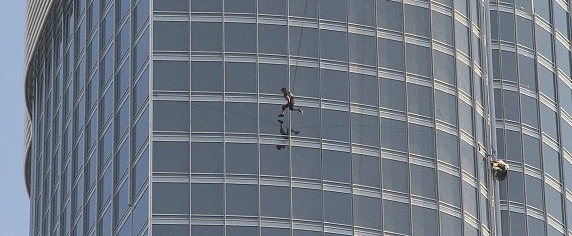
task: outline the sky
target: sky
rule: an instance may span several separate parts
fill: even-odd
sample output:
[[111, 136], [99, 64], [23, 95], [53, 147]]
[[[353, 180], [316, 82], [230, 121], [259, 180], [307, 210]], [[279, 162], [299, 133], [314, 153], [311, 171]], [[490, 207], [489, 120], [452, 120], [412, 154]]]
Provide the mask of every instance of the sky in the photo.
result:
[[25, 118], [24, 85], [25, 23], [25, 14], [26, 0], [0, 0], [0, 7], [0, 53], [0, 235], [24, 236], [29, 234], [29, 200], [24, 181], [24, 128]]

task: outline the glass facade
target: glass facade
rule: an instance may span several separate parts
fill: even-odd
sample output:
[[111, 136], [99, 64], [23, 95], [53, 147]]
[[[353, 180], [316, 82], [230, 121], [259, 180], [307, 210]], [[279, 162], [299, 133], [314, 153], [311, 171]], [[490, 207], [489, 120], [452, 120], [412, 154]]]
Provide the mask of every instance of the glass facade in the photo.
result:
[[[486, 2], [478, 0], [159, 0], [54, 0], [29, 59], [26, 81], [31, 134], [27, 159], [31, 209], [31, 235], [290, 235], [294, 236], [377, 235], [495, 235], [557, 235], [572, 234], [572, 179], [572, 85], [570, 78], [570, 41], [568, 3], [560, 0], [541, 2]], [[486, 155], [492, 152], [512, 166], [508, 179], [499, 183], [500, 202], [495, 202], [495, 191]], [[284, 118], [277, 117], [284, 102], [280, 89], [284, 87], [293, 92], [303, 113], [287, 112]], [[488, 119], [490, 112], [496, 114], [496, 122]], [[485, 40], [490, 29], [492, 45]]]

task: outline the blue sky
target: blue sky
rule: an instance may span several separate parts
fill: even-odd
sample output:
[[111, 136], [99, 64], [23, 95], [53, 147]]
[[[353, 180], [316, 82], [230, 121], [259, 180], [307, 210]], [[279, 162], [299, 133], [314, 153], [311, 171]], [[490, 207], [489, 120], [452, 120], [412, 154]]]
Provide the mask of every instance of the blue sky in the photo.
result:
[[25, 44], [25, 0], [2, 0], [0, 4], [0, 40], [0, 235], [11, 235], [15, 236], [28, 235], [29, 229], [29, 199], [25, 188], [23, 167], [24, 163], [24, 132], [25, 108], [23, 83]]

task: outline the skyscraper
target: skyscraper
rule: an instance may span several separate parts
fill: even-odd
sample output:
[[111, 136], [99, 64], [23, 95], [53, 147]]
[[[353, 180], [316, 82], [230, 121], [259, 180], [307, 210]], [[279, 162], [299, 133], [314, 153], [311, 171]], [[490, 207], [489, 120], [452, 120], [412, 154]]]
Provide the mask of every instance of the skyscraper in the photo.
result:
[[[381, 0], [29, 0], [28, 15], [26, 94], [29, 116], [26, 163], [31, 206], [31, 235], [363, 235], [499, 235], [561, 235], [571, 233], [572, 187], [572, 86], [569, 57], [570, 43], [568, 4], [562, 1], [528, 2], [486, 2], [478, 0], [395, 1]], [[490, 177], [489, 157], [507, 159], [511, 169], [506, 182], [496, 182]], [[280, 89], [284, 87], [291, 91], [303, 113], [287, 112], [284, 118], [277, 117], [284, 102]]]

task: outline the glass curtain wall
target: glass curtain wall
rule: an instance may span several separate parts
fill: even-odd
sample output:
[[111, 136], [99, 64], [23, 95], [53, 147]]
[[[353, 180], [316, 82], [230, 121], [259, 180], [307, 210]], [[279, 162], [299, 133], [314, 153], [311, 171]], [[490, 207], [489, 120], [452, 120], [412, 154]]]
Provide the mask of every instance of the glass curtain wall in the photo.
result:
[[33, 134], [30, 161], [31, 235], [135, 235], [147, 232], [149, 192], [149, 153], [148, 149], [149, 125], [148, 99], [149, 95], [149, 0], [76, 0], [72, 1], [55, 1], [38, 42], [28, 70], [28, 78], [33, 92], [28, 92]]
[[567, 235], [572, 233], [572, 203], [570, 196], [572, 189], [572, 83], [570, 79], [570, 7], [568, 1], [502, 1], [491, 1], [492, 52], [494, 71], [494, 93], [496, 116], [498, 156], [509, 161], [511, 168], [508, 179], [500, 184], [501, 204], [504, 235], [534, 235]]
[[[483, 2], [474, 0], [403, 1], [383, 0], [222, 0], [163, 1], [155, 0], [152, 4], [150, 82], [152, 90], [149, 113], [152, 133], [150, 148], [152, 234], [158, 235], [356, 235], [398, 234], [403, 235], [490, 235], [488, 162], [484, 160], [486, 139], [485, 130], [486, 83], [484, 79]], [[279, 90], [284, 87], [292, 91], [303, 114], [293, 111], [277, 121], [284, 100]]]

